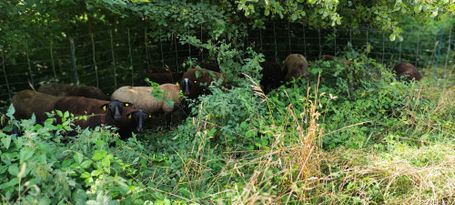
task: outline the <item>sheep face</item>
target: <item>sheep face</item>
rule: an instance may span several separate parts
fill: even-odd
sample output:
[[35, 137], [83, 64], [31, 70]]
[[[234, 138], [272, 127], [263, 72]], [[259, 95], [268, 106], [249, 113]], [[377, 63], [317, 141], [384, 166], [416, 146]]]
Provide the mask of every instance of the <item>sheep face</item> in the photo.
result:
[[307, 69], [308, 67], [308, 63], [306, 59], [303, 55], [299, 54], [290, 54], [285, 60], [283, 64], [282, 70], [285, 74], [284, 80], [286, 81], [290, 81], [297, 78], [308, 75]]
[[141, 110], [139, 110], [129, 114], [128, 117], [129, 120], [134, 120], [136, 127], [136, 131], [139, 133], [143, 132], [144, 126], [145, 121], [151, 116], [149, 115], [143, 111]]
[[183, 91], [184, 95], [186, 96], [190, 96], [191, 92], [191, 88], [193, 87], [192, 83], [193, 84], [189, 78], [185, 78], [183, 79], [182, 80], [181, 84]]
[[122, 116], [123, 108], [124, 107], [129, 107], [130, 105], [130, 103], [125, 103], [117, 100], [113, 100], [108, 103], [109, 104], [102, 105], [102, 109], [105, 111], [108, 111], [112, 116], [113, 117], [115, 122], [120, 122]]

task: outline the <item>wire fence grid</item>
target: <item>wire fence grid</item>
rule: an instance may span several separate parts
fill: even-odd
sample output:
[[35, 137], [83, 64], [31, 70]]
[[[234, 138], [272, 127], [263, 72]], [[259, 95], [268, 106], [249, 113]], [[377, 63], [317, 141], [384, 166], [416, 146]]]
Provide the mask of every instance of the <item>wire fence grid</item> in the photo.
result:
[[[12, 58], [7, 58], [4, 54], [0, 54], [1, 69], [0, 88], [0, 101], [7, 102], [15, 92], [25, 89], [29, 89], [31, 85], [38, 87], [40, 83], [57, 79], [61, 82], [70, 83], [79, 83], [96, 86], [108, 93], [123, 85], [143, 85], [145, 72], [149, 69], [161, 68], [166, 65], [178, 71], [182, 69], [181, 64], [190, 57], [200, 60], [207, 59], [209, 55], [201, 49], [186, 45], [181, 45], [174, 36], [171, 40], [163, 41], [153, 39], [150, 35], [150, 29], [146, 27], [134, 27], [126, 29], [113, 29], [75, 36], [68, 36], [59, 40], [50, 40], [39, 45], [28, 46], [24, 51], [18, 53]], [[311, 61], [319, 58], [323, 55], [331, 55], [336, 56], [345, 51], [348, 43], [355, 49], [370, 49], [369, 56], [389, 66], [402, 61], [408, 61], [419, 67], [443, 67], [441, 74], [436, 68], [431, 75], [436, 78], [446, 78], [449, 72], [455, 70], [455, 51], [454, 28], [439, 31], [436, 35], [416, 32], [403, 33], [404, 41], [392, 41], [388, 39], [389, 33], [366, 27], [354, 30], [348, 29], [312, 29], [301, 24], [273, 22], [267, 25], [265, 30], [250, 30], [244, 40], [255, 48], [257, 52], [263, 53], [267, 60], [279, 62], [291, 53], [300, 53], [304, 55]], [[207, 35], [201, 26], [200, 36], [202, 40], [207, 39]]]

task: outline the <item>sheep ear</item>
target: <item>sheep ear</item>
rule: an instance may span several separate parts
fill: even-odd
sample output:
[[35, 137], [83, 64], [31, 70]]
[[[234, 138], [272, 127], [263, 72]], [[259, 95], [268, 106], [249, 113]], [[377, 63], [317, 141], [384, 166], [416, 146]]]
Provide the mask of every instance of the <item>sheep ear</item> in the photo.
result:
[[107, 106], [109, 105], [105, 104], [101, 106], [101, 108], [103, 111], [107, 111]]

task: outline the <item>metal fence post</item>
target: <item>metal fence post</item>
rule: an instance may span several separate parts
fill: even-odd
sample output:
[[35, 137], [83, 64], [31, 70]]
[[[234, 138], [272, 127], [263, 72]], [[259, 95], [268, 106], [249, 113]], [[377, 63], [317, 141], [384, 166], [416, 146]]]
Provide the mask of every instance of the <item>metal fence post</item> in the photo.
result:
[[303, 37], [304, 49], [304, 54], [307, 58], [307, 50], [306, 37], [306, 33], [305, 24], [302, 24]]
[[93, 67], [95, 71], [96, 85], [96, 87], [99, 87], [99, 82], [98, 69], [96, 59], [96, 49], [94, 40], [94, 36], [93, 33], [90, 33], [91, 42], [92, 46], [92, 59]]
[[444, 70], [444, 78], [448, 77], [447, 76], [447, 74], [448, 62], [451, 50], [451, 44], [452, 32], [452, 28], [451, 26], [449, 30], [448, 45], [447, 52], [445, 61]]
[[131, 41], [130, 34], [130, 30], [128, 27], [127, 31], [128, 45], [128, 46], [129, 63], [130, 63], [129, 69], [131, 72], [131, 86], [134, 86], [134, 72], [133, 63], [132, 54]]
[[4, 55], [2, 52], [2, 65], [4, 77], [8, 93], [9, 99], [11, 99], [11, 93], [12, 95], [10, 88], [8, 79], [6, 69], [6, 60]]
[[173, 38], [174, 43], [175, 55], [176, 60], [175, 69], [178, 67], [179, 63], [178, 47], [177, 42], [177, 38], [175, 35]]
[[292, 53], [292, 49], [291, 38], [291, 25], [289, 21], [288, 24], [288, 39], [289, 49], [289, 53]]
[[319, 53], [319, 58], [321, 58], [322, 54], [322, 50], [321, 39], [321, 35], [320, 28], [318, 28], [318, 39]]
[[259, 29], [260, 44], [261, 53], [264, 53], [263, 48], [263, 44], [262, 33], [262, 29]]
[[[353, 45], [352, 40], [352, 30], [350, 27], [349, 32], [349, 42]], [[353, 47], [354, 47], [355, 46], [353, 46]]]
[[79, 81], [77, 69], [77, 63], [75, 47], [74, 43], [74, 39], [71, 37], [69, 37], [70, 47], [71, 60], [72, 66], [72, 77], [73, 83], [78, 84], [79, 84]]
[[[201, 24], [200, 29], [200, 39], [202, 43], [203, 41], [203, 29]], [[204, 58], [204, 51], [202, 48], [200, 53], [201, 57], [201, 60], [205, 59]]]
[[29, 75], [30, 76], [31, 84], [34, 85], [34, 82], [33, 75], [31, 67], [31, 63], [29, 55], [29, 50], [28, 41], [26, 44], [26, 54], [27, 64]]
[[274, 44], [274, 61], [277, 62], [278, 58], [278, 52], [276, 36], [276, 29], [275, 20], [273, 23], [273, 28]]
[[161, 37], [160, 36], [159, 42], [160, 40], [160, 49], [161, 59], [162, 67], [166, 66], [165, 65], [164, 59], [163, 48]]
[[381, 63], [384, 64], [385, 54], [385, 38], [384, 31], [380, 32], [382, 33], [382, 56]]
[[147, 68], [150, 68], [150, 59], [148, 46], [148, 42], [147, 27], [145, 27], [144, 32], [144, 42], [145, 50], [146, 58], [146, 62]]
[[420, 32], [418, 32], [417, 35], [417, 46], [415, 60], [415, 66], [418, 66], [419, 56], [420, 58], [419, 54], [420, 56]]
[[334, 29], [334, 56], [336, 56], [337, 52], [337, 31], [335, 27]]
[[114, 86], [117, 87], [117, 80], [116, 63], [114, 49], [114, 44], [113, 39], [112, 30], [109, 30], [110, 41], [111, 49], [112, 64], [113, 68], [114, 76]]
[[57, 75], [56, 72], [54, 59], [53, 52], [53, 43], [54, 42], [50, 41], [50, 50], [51, 64], [53, 72], [54, 78], [57, 79]]

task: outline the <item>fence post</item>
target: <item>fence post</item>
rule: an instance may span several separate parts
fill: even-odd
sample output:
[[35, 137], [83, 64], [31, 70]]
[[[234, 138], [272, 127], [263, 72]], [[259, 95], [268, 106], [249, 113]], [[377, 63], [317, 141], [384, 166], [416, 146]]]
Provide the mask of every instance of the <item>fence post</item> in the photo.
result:
[[349, 32], [349, 41], [354, 48], [352, 41], [352, 30], [350, 27]]
[[[191, 44], [188, 43], [188, 57], [191, 57]], [[227, 43], [227, 40], [226, 35], [228, 34], [225, 34], [226, 41]], [[189, 30], [188, 28], [188, 33], [190, 33]]]
[[384, 64], [385, 54], [385, 38], [384, 31], [380, 32], [382, 33], [382, 58], [381, 63]]
[[129, 60], [130, 64], [129, 69], [131, 72], [131, 85], [134, 86], [134, 74], [133, 63], [132, 54], [131, 41], [130, 34], [130, 30], [128, 27], [127, 31], [128, 45], [128, 50]]
[[273, 23], [273, 28], [274, 44], [274, 62], [277, 62], [278, 58], [277, 44], [276, 35], [276, 29], [275, 20]]
[[306, 58], [307, 56], [307, 49], [306, 45], [307, 47], [306, 40], [306, 35], [305, 24], [302, 24], [303, 37], [304, 49], [304, 54]]
[[92, 33], [90, 33], [91, 42], [92, 46], [92, 61], [95, 72], [96, 83], [96, 87], [99, 87], [99, 82], [98, 69], [96, 59], [96, 51], [94, 39], [94, 34]]
[[69, 37], [70, 46], [70, 50], [72, 67], [72, 77], [73, 83], [78, 84], [79, 84], [79, 81], [77, 69], [77, 63], [75, 47], [74, 43], [74, 39], [71, 37]]
[[445, 61], [444, 70], [444, 78], [448, 77], [447, 76], [448, 61], [449, 59], [451, 49], [451, 45], [452, 31], [452, 27], [450, 27], [449, 30], [448, 45], [446, 57]]
[[173, 37], [174, 43], [175, 54], [176, 60], [176, 64], [175, 69], [178, 67], [179, 63], [178, 47], [177, 42], [177, 37], [175, 36]]
[[320, 28], [318, 28], [318, 39], [319, 53], [319, 58], [321, 58], [322, 54], [322, 50], [321, 39], [321, 35]]
[[144, 44], [145, 48], [146, 60], [147, 69], [151, 68], [150, 67], [150, 59], [148, 47], [148, 40], [147, 31], [147, 27], [145, 27], [144, 32]]
[[264, 53], [263, 48], [263, 44], [262, 33], [262, 29], [259, 29], [260, 44], [261, 53]]
[[53, 43], [51, 39], [50, 44], [50, 50], [51, 64], [53, 72], [54, 78], [57, 79], [57, 75], [56, 72], [54, 59], [53, 52]]
[[289, 21], [288, 24], [288, 39], [289, 49], [289, 53], [292, 53], [292, 49], [291, 38], [291, 25]]
[[114, 49], [114, 44], [113, 39], [112, 30], [109, 30], [110, 41], [111, 49], [112, 64], [113, 68], [114, 76], [114, 86], [117, 87], [117, 80], [116, 63]]
[[7, 89], [8, 93], [9, 99], [11, 99], [11, 92], [8, 79], [6, 69], [6, 60], [4, 55], [2, 52], [2, 63], [3, 73]]
[[[201, 24], [200, 29], [200, 38], [201, 42], [205, 42], [203, 40], [203, 29]], [[204, 51], [202, 48], [200, 53], [201, 55], [201, 60], [205, 59], [204, 58]]]
[[334, 28], [334, 56], [338, 55], [337, 54], [337, 31], [335, 27]]
[[416, 53], [415, 62], [415, 66], [418, 66], [418, 62], [420, 55], [419, 57], [420, 51], [420, 32], [418, 32], [417, 35], [417, 46]]
[[164, 59], [163, 48], [161, 37], [160, 36], [159, 42], [160, 40], [160, 49], [161, 59], [162, 67], [166, 66], [165, 65]]
[[400, 41], [399, 44], [399, 62], [403, 61], [402, 60], [402, 41]]
[[26, 42], [26, 56], [28, 68], [29, 76], [30, 76], [31, 84], [34, 85], [33, 72], [32, 74], [31, 65], [29, 54], [29, 49], [28, 42]]

